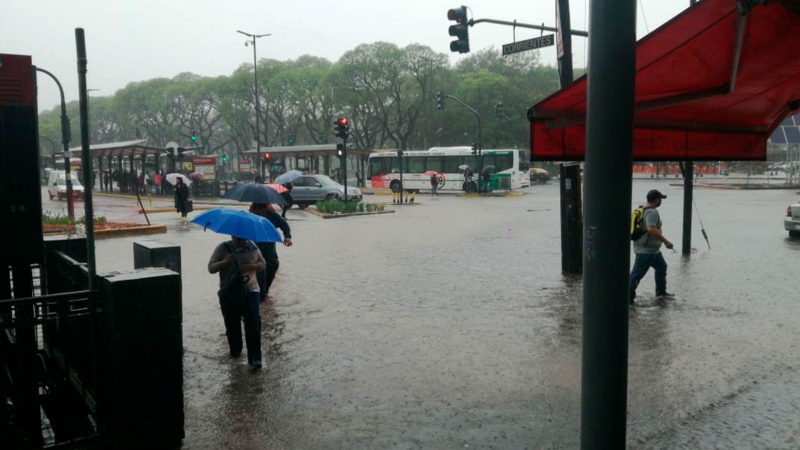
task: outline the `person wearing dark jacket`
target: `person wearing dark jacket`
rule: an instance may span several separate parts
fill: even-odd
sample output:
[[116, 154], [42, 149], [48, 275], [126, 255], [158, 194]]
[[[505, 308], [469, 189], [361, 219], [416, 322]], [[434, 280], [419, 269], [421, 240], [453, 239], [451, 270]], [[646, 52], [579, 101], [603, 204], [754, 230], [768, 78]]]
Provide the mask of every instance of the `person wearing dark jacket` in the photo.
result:
[[293, 182], [289, 182], [282, 185], [288, 190], [281, 193], [281, 195], [284, 199], [286, 201], [286, 205], [282, 205], [282, 211], [281, 216], [284, 220], [286, 217], [286, 211], [290, 209], [293, 204], [293, 200], [291, 196], [291, 192], [293, 187]]
[[[279, 267], [279, 261], [275, 242], [258, 242], [256, 244], [261, 252], [266, 262], [266, 269], [259, 271], [256, 275], [260, 290], [262, 303], [268, 301], [268, 293]], [[259, 203], [253, 203], [250, 208], [250, 212], [268, 219], [275, 227], [280, 229], [283, 234], [283, 245], [288, 247], [292, 245], [292, 240], [291, 231], [288, 223], [267, 204]]]
[[181, 215], [181, 220], [186, 220], [188, 209], [189, 190], [187, 185], [183, 183], [183, 179], [179, 176], [176, 181], [174, 199], [175, 197], [175, 205], [176, 209]]

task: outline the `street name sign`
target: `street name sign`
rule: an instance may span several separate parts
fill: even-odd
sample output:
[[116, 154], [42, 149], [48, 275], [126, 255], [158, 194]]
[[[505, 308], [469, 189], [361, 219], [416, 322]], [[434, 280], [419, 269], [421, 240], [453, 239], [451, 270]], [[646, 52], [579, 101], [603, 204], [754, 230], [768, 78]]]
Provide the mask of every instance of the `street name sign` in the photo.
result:
[[555, 43], [555, 35], [552, 34], [504, 45], [502, 47], [502, 55], [506, 56], [524, 51], [533, 50], [544, 47], [553, 46]]

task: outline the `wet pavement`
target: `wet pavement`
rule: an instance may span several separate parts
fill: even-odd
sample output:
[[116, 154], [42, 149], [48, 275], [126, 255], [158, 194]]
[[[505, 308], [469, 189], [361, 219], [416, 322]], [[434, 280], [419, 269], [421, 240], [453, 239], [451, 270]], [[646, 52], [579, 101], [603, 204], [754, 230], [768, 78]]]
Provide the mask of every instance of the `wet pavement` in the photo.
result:
[[[420, 205], [396, 207], [396, 213], [330, 221], [293, 209], [288, 213], [295, 246], [279, 249], [281, 267], [272, 291], [274, 305], [263, 308], [265, 362], [262, 372], [250, 372], [244, 359], [229, 359], [215, 291], [217, 278], [207, 273], [206, 264], [214, 247], [223, 237], [177, 220], [176, 213], [150, 214], [152, 222], [168, 224], [168, 234], [97, 241], [98, 273], [133, 269], [133, 241], [151, 239], [182, 246], [186, 431], [183, 448], [265, 448], [269, 449], [390, 448], [574, 448], [579, 447], [582, 278], [561, 275], [558, 183], [526, 188], [524, 196], [503, 198], [416, 197]], [[692, 256], [666, 251], [669, 290], [678, 296], [672, 301], [655, 300], [652, 271], [641, 282], [639, 304], [630, 311], [628, 434], [629, 448], [800, 448], [799, 334], [798, 267], [800, 240], [790, 239], [781, 224], [788, 204], [798, 199], [795, 190], [748, 191], [695, 189], [695, 198], [712, 250], [703, 239], [695, 209]], [[675, 180], [635, 180], [634, 207], [655, 187], [669, 196], [661, 208], [665, 235], [680, 249], [683, 199]], [[96, 196], [96, 214], [138, 217], [129, 199]], [[366, 201], [391, 203], [391, 196], [367, 196]]]

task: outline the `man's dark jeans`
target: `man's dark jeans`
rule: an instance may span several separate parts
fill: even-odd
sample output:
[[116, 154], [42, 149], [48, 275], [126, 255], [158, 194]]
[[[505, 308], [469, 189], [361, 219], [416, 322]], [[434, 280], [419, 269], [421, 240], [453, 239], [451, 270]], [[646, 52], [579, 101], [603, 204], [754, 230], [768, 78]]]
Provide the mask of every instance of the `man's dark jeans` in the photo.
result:
[[245, 342], [247, 347], [248, 357], [248, 362], [261, 361], [261, 320], [259, 308], [260, 302], [260, 296], [258, 292], [250, 292], [244, 301], [239, 304], [230, 304], [220, 301], [223, 316], [226, 330], [226, 334], [232, 356], [239, 356], [243, 348], [241, 323], [244, 321]]
[[656, 296], [666, 294], [666, 286], [667, 264], [661, 251], [651, 254], [636, 254], [633, 268], [630, 275], [630, 300], [634, 299], [636, 295], [636, 289], [639, 283], [651, 267], [655, 269], [655, 274]]

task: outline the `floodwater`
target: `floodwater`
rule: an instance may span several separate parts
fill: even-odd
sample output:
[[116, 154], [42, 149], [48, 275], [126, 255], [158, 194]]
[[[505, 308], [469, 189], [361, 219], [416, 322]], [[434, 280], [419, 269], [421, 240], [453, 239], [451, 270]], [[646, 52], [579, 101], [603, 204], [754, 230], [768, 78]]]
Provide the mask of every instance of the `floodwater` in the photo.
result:
[[[447, 448], [575, 448], [579, 446], [582, 277], [561, 275], [558, 182], [526, 189], [524, 196], [503, 198], [418, 197], [419, 206], [398, 206], [392, 214], [325, 220], [295, 209], [288, 212], [295, 246], [279, 249], [281, 267], [272, 291], [274, 305], [263, 309], [264, 370], [253, 373], [242, 359], [229, 359], [215, 292], [217, 278], [205, 269], [213, 248], [224, 237], [178, 221], [175, 213], [152, 214], [150, 220], [170, 226], [167, 235], [97, 240], [98, 273], [133, 269], [133, 241], [151, 239], [182, 246], [186, 435], [182, 448], [291, 449], [366, 448], [372, 449]], [[800, 426], [798, 272], [800, 240], [789, 238], [782, 224], [787, 205], [798, 198], [794, 191], [696, 189], [692, 246], [697, 250], [689, 256], [666, 251], [669, 291], [678, 295], [674, 300], [656, 301], [652, 271], [639, 285], [639, 305], [630, 310], [628, 441], [630, 448], [800, 448]], [[635, 180], [631, 208], [644, 201], [646, 191], [656, 187], [669, 196], [661, 208], [665, 236], [681, 248], [682, 187], [670, 185], [670, 180]], [[127, 211], [123, 201], [96, 196], [97, 211]], [[391, 202], [391, 197], [368, 196], [367, 202]], [[703, 239], [698, 214], [709, 237], [712, 250]]]

